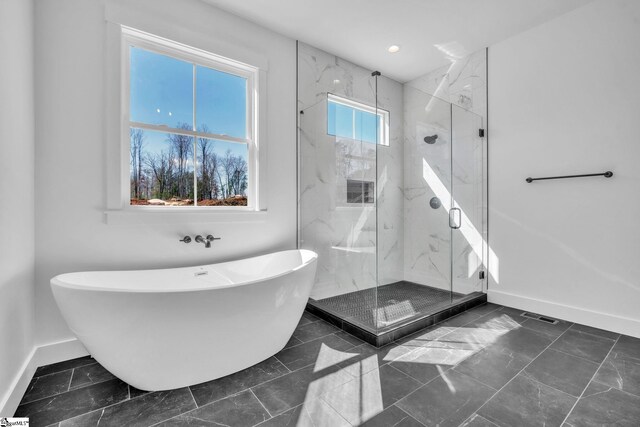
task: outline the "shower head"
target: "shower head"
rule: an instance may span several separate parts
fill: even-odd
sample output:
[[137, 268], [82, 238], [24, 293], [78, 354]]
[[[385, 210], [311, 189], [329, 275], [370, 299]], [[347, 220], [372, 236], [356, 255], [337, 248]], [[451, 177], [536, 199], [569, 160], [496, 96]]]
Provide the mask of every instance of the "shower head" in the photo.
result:
[[424, 137], [424, 142], [428, 144], [434, 144], [436, 141], [439, 135], [435, 134], [431, 136], [428, 136]]

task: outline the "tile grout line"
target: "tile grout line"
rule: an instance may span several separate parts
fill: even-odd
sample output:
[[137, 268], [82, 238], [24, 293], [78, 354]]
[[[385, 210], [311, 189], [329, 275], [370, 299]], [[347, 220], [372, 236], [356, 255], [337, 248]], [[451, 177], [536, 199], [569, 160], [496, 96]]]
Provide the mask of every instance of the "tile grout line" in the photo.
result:
[[196, 409], [200, 407], [199, 406], [193, 394], [190, 386], [187, 386], [187, 388], [196, 407]]
[[[387, 363], [377, 368], [379, 371], [381, 367], [387, 366], [392, 369], [416, 381], [419, 385], [414, 391], [423, 387], [427, 383], [423, 383], [423, 382], [407, 373], [406, 373], [395, 367], [390, 364], [392, 362]], [[406, 396], [402, 396], [404, 397], [398, 399], [393, 403], [395, 404]], [[365, 375], [373, 371], [370, 371], [363, 375]], [[394, 361], [398, 359], [397, 357]]]
[[273, 416], [270, 412], [264, 405], [262, 401], [260, 400], [251, 388], [248, 389], [248, 390], [259, 403], [269, 416], [269, 418], [265, 420], [261, 421], [261, 423], [271, 419], [273, 418]]
[[454, 371], [458, 374], [471, 379], [476, 382], [489, 388], [492, 390], [496, 391], [498, 390], [494, 387], [485, 383], [484, 382], [469, 375], [463, 372], [458, 371], [454, 368], [457, 367], [461, 362], [444, 372], [448, 372], [450, 370]]
[[[429, 341], [441, 342], [438, 340], [465, 326], [482, 318], [496, 311], [500, 310], [500, 308], [491, 311], [483, 315], [469, 321], [460, 326], [438, 326], [441, 328], [452, 328], [451, 330], [441, 336], [438, 337], [434, 340]], [[425, 329], [433, 327], [462, 315], [469, 311], [466, 311], [454, 316], [446, 319], [442, 321], [429, 326], [422, 329], [414, 333], [401, 338], [390, 343], [388, 345], [392, 344], [419, 334], [424, 332]], [[428, 348], [423, 346], [418, 346], [406, 354], [411, 353], [421, 348]], [[403, 344], [398, 344], [404, 346]]]
[[589, 384], [592, 382], [608, 387], [611, 387], [616, 390], [634, 397], [640, 398], [640, 394], [636, 394], [628, 391], [623, 390], [601, 382], [595, 379], [593, 379]]
[[463, 427], [464, 424], [468, 421], [475, 415], [483, 420], [488, 421], [486, 422], [490, 423], [491, 427], [500, 427], [499, 425], [488, 419], [484, 417], [476, 412], [475, 412], [471, 415], [461, 423], [458, 427]]
[[[278, 358], [276, 353], [273, 357], [285, 367], [289, 372], [287, 373], [293, 373], [313, 365], [315, 364], [315, 361], [303, 366], [296, 369], [291, 369], [283, 362]], [[300, 344], [294, 347], [301, 345], [310, 343], [310, 342], [323, 339], [334, 334], [329, 334], [329, 335], [319, 338], [310, 341], [305, 343]], [[350, 351], [355, 349], [355, 348], [368, 343], [364, 343], [357, 346], [351, 347], [341, 351]], [[343, 339], [338, 336], [335, 337], [342, 340], [349, 344], [349, 342]], [[294, 348], [292, 347], [288, 347], [287, 349]], [[384, 348], [383, 346], [379, 348]], [[272, 380], [267, 380], [270, 381]], [[251, 386], [254, 387], [256, 386]]]
[[[474, 412], [481, 416], [478, 411], [483, 407], [490, 401], [499, 393], [519, 375], [539, 357], [543, 353], [561, 337], [565, 334], [568, 329], [567, 329], [555, 339], [546, 347], [538, 353], [538, 355], [534, 358], [517, 373], [506, 383], [484, 402], [481, 406], [477, 408]], [[465, 419], [461, 425], [465, 422], [469, 420], [473, 414], [466, 419]], [[490, 419], [488, 421], [492, 422]]]
[[[296, 370], [292, 370], [287, 367], [283, 362], [274, 355], [273, 357], [288, 371], [277, 377], [268, 380], [250, 387], [248, 387], [238, 392], [210, 402], [203, 406], [234, 396], [244, 391], [248, 390], [256, 397], [263, 407], [265, 406], [262, 403], [257, 397], [253, 391], [253, 387], [256, 387], [271, 381], [275, 380], [291, 373], [296, 372], [303, 369], [313, 365], [313, 363], [301, 367]], [[119, 402], [89, 411], [85, 413], [77, 415], [73, 417], [60, 421], [61, 422], [73, 419], [87, 414], [96, 411], [100, 410], [104, 410], [111, 407], [122, 403], [126, 401], [133, 400], [137, 399], [150, 393], [143, 394], [139, 396], [132, 398], [131, 395], [130, 385], [127, 383], [127, 398]], [[71, 370], [72, 372], [71, 378], [72, 377], [75, 369], [96, 364], [99, 362], [95, 361], [94, 362], [64, 370], [56, 372], [52, 372], [52, 373], [39, 376], [38, 378], [41, 377]], [[314, 341], [326, 338], [328, 336], [333, 335], [342, 340], [348, 343], [350, 343], [335, 334], [340, 331], [338, 330], [324, 336], [316, 338], [312, 340], [306, 342], [302, 342], [302, 343], [295, 346], [289, 347], [290, 348], [294, 347]], [[459, 329], [461, 327], [465, 325], [481, 318], [496, 311], [500, 310], [500, 308], [497, 308], [475, 319], [473, 319], [463, 325], [459, 327], [454, 327], [453, 330]], [[199, 407], [194, 397], [190, 387], [187, 387], [193, 400], [196, 405], [196, 409]], [[421, 383], [421, 381], [413, 377], [412, 376], [401, 371], [394, 367], [395, 370], [400, 372]], [[85, 387], [93, 385], [98, 384], [111, 380], [111, 379], [99, 382], [88, 384]], [[349, 350], [351, 350], [362, 345], [367, 344], [366, 342], [363, 342], [358, 345], [354, 346]], [[380, 348], [382, 348], [393, 345], [397, 341], [392, 341], [392, 342]], [[384, 364], [389, 366], [392, 361], [390, 361]], [[421, 347], [415, 349], [408, 352], [407, 354], [412, 352], [416, 350]], [[466, 311], [456, 315], [459, 316], [465, 313]], [[395, 361], [402, 356], [399, 356], [398, 358], [394, 359]], [[323, 319], [318, 319], [315, 323]], [[71, 380], [70, 378], [69, 386], [70, 388]], [[84, 387], [80, 387], [74, 390], [80, 389]], [[418, 331], [414, 334], [417, 334], [421, 331]], [[267, 409], [267, 413], [271, 414]], [[418, 389], [423, 387], [421, 385]], [[190, 412], [188, 411], [182, 414]], [[179, 414], [176, 416], [183, 415]], [[68, 392], [72, 390], [67, 390]], [[431, 382], [432, 380], [428, 381]], [[427, 383], [423, 384], [426, 385]]]
[[[119, 378], [115, 377], [111, 378], [98, 382], [94, 383], [89, 383], [85, 385], [71, 389], [66, 390], [59, 393], [24, 402], [21, 401], [19, 405], [20, 406], [36, 402], [47, 399], [56, 398], [61, 395], [79, 390], [88, 387], [99, 384]], [[70, 379], [69, 386], [70, 388], [71, 380]], [[65, 370], [64, 373], [69, 370]]]
[[[592, 360], [587, 359], [583, 357], [568, 353], [562, 350], [553, 348], [555, 349], [550, 349], [552, 350], [566, 355], [571, 356], [590, 363], [596, 365], [600, 364], [599, 363]], [[614, 344], [615, 346], [615, 341]]]
[[[573, 326], [578, 325], [590, 327], [587, 325], [578, 324], [574, 322], [569, 328], [570, 329], [571, 329], [575, 332], [586, 334], [593, 336], [610, 340], [614, 341], [618, 342], [616, 341], [623, 335], [616, 332], [602, 329], [599, 329], [606, 332], [610, 332], [615, 334], [619, 336], [615, 338], [609, 338], [605, 336], [596, 334], [591, 332], [583, 331], [578, 330], [573, 328]], [[600, 328], [597, 328], [589, 327], [594, 329], [598, 329]]]
[[[90, 366], [97, 363], [96, 362], [89, 364], [62, 370], [63, 371], [58, 371], [47, 374], [37, 376], [35, 375], [31, 378], [30, 385], [32, 380], [36, 380], [37, 381], [48, 376], [59, 374], [72, 370], [67, 389], [61, 392], [57, 393], [47, 396], [36, 399], [23, 402], [22, 400], [19, 404], [19, 406], [22, 405], [35, 402], [41, 400], [50, 398], [55, 397], [68, 392], [77, 390], [94, 384], [98, 384], [102, 382], [109, 381], [107, 380], [101, 381], [97, 383], [90, 383], [86, 385], [81, 387], [77, 387], [72, 390], [71, 385], [72, 379], [76, 369], [81, 368], [86, 366]], [[24, 396], [21, 398], [24, 399]], [[27, 394], [25, 391], [25, 395]]]
[[[421, 383], [420, 387], [397, 401], [396, 403], [401, 400], [416, 392], [439, 377], [441, 374], [452, 370], [462, 362], [462, 361], [444, 370], [433, 378], [428, 381], [423, 383], [422, 381], [405, 372], [398, 369], [390, 365], [393, 362], [403, 357], [423, 348], [427, 348], [429, 347], [419, 346], [412, 350], [386, 363], [398, 371]], [[452, 330], [434, 340], [430, 340], [433, 342], [440, 342], [439, 339], [443, 338], [459, 329], [488, 315], [500, 310], [503, 306], [502, 306], [459, 326], [452, 326]], [[456, 373], [461, 374], [472, 379], [473, 380], [494, 390], [494, 388], [470, 376], [455, 370]], [[457, 315], [439, 322], [440, 323], [444, 322], [466, 313], [466, 311]], [[475, 354], [477, 354], [486, 349], [488, 347], [482, 346]], [[418, 330], [415, 334], [420, 333]], [[448, 328], [450, 326], [443, 326]], [[414, 334], [412, 334], [407, 337], [409, 337]], [[436, 326], [437, 324], [431, 325]]]
[[589, 385], [593, 382], [595, 377], [602, 367], [604, 363], [607, 359], [611, 353], [616, 344], [617, 344], [620, 337], [618, 337], [614, 342], [607, 354], [600, 364], [596, 370], [580, 395], [576, 400], [567, 414], [563, 420], [563, 425], [571, 414], [584, 394]]
[[[41, 375], [36, 375], [36, 373], [35, 372], [32, 378], [38, 378], [60, 373], [84, 367], [93, 365], [98, 363], [95, 359], [91, 359], [94, 360], [90, 363], [89, 363], [82, 365], [76, 366], [69, 368], [56, 371]], [[46, 365], [38, 367], [37, 369], [53, 365], [51, 363], [50, 365]], [[59, 362], [57, 363], [62, 363], [67, 361], [62, 361], [64, 362]], [[71, 360], [75, 360], [73, 359], [68, 359]]]
[[[410, 414], [398, 406], [396, 405], [399, 400], [402, 400], [400, 399], [388, 407], [389, 408], [392, 406], [396, 407], [398, 409], [411, 419], [415, 420], [419, 424], [426, 427], [425, 425]], [[404, 419], [400, 421], [401, 423]], [[398, 424], [397, 422], [396, 425]]]
[[[26, 401], [20, 401], [19, 406], [22, 405], [57, 396], [67, 392], [72, 391], [70, 388], [71, 383], [75, 368], [66, 369], [61, 371], [53, 372], [48, 374], [37, 376], [34, 375], [31, 379], [29, 384], [30, 386], [32, 381], [36, 380], [36, 382], [43, 378], [53, 375], [60, 374], [68, 371], [72, 371], [70, 378], [69, 383], [66, 390], [47, 396], [41, 397], [37, 399]], [[27, 393], [26, 391], [22, 398], [23, 400]], [[83, 387], [78, 387], [73, 390], [75, 390]], [[90, 366], [88, 365], [81, 365], [84, 366]], [[87, 385], [92, 385], [91, 383]]]
[[[177, 418], [181, 416], [186, 415], [206, 406], [211, 405], [227, 398], [234, 397], [248, 390], [245, 389], [237, 393], [227, 396], [224, 398], [209, 402], [201, 406], [196, 405], [196, 408], [190, 409], [186, 411], [172, 416], [166, 419], [161, 420], [150, 425], [149, 427], [156, 426], [160, 424]], [[173, 389], [169, 391], [177, 390], [178, 389]], [[194, 401], [195, 403], [195, 398]]]
[[[143, 394], [132, 398], [130, 394], [130, 390], [131, 386], [127, 383], [128, 389], [128, 398], [115, 403], [91, 410], [82, 414], [77, 415], [73, 417], [62, 420], [59, 423], [77, 418], [87, 414], [101, 410], [104, 410], [111, 407], [116, 406], [125, 402], [136, 400], [148, 395], [155, 393], [159, 393], [159, 391], [147, 391]], [[116, 377], [113, 379], [117, 379], [123, 382], [125, 382]], [[234, 396], [239, 393], [234, 394], [226, 397]], [[180, 415], [184, 414], [183, 412], [182, 414], [176, 415], [176, 417]], [[186, 413], [192, 411], [192, 410], [185, 412]], [[100, 384], [99, 382], [94, 384]], [[163, 420], [162, 423], [167, 420]], [[176, 388], [172, 390], [177, 390]], [[159, 424], [155, 423], [154, 425]], [[105, 382], [110, 380], [106, 380]], [[218, 399], [221, 400], [223, 399]], [[212, 403], [214, 402], [209, 402]]]
[[84, 416], [91, 413], [99, 411], [103, 411], [108, 408], [121, 404], [121, 403], [137, 399], [138, 398], [142, 396], [138, 396], [138, 397], [131, 399], [130, 397], [121, 401], [102, 407], [94, 409], [84, 413], [76, 415], [72, 417], [61, 420], [58, 422], [59, 424], [64, 422], [67, 421]]
[[[546, 384], [534, 378], [527, 376], [528, 379], [536, 383], [540, 384], [544, 386], [552, 389], [561, 393], [569, 396], [573, 398], [578, 398], [578, 396], [576, 396], [564, 391], [552, 386]], [[527, 374], [526, 372], [523, 374]]]
[[73, 368], [71, 373], [68, 386], [66, 392], [67, 390], [67, 392], [71, 390], [71, 385], [73, 377], [75, 373], [75, 368]]
[[[201, 406], [205, 406], [225, 399], [230, 397], [235, 396], [245, 391], [250, 390], [253, 392], [252, 388], [260, 386], [269, 382], [283, 377], [293, 372], [291, 371], [283, 373], [283, 374], [254, 385], [253, 386], [244, 388], [239, 391], [211, 401], [204, 404]], [[285, 367], [283, 363], [283, 368], [289, 369]], [[191, 386], [188, 386], [191, 392]], [[312, 366], [308, 365], [304, 367]], [[197, 407], [202, 407], [197, 405], [196, 402]], [[216, 380], [211, 380], [214, 381]]]
[[172, 416], [171, 417], [154, 423], [148, 426], [151, 427], [157, 426], [168, 421], [174, 420], [175, 419], [179, 417], [187, 414], [198, 409], [199, 408], [196, 408], [191, 410]]
[[577, 323], [573, 323], [571, 327], [568, 328], [571, 332], [579, 334], [586, 335], [590, 337], [597, 338], [602, 340], [613, 341], [614, 343], [618, 341], [618, 340], [622, 335], [617, 333], [618, 337], [614, 338], [604, 337], [606, 336], [599, 335], [584, 331], [581, 331], [573, 328], [572, 326], [576, 324]]
[[[303, 406], [304, 404], [304, 402], [303, 402], [278, 414], [275, 416], [266, 420], [260, 422], [254, 425], [253, 427], [258, 427], [269, 421], [273, 420], [273, 419], [286, 413], [290, 411], [293, 411], [298, 408]], [[301, 410], [303, 409], [302, 407]]]

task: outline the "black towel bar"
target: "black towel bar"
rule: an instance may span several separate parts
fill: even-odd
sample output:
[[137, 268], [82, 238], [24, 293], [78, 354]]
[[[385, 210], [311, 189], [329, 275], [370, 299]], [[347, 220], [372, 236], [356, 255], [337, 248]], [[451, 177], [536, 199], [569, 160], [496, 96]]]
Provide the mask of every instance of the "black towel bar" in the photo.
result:
[[609, 178], [613, 176], [613, 171], [607, 171], [602, 173], [586, 174], [576, 175], [558, 176], [548, 177], [532, 178], [530, 177], [526, 178], [526, 183], [530, 183], [537, 180], [548, 180], [555, 179], [574, 178], [585, 177], [600, 176], [604, 176], [605, 178]]

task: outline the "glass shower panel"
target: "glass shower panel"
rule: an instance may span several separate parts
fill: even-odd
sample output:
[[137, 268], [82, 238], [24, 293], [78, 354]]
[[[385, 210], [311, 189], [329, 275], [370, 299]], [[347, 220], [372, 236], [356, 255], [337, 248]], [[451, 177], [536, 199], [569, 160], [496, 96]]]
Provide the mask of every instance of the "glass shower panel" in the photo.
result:
[[355, 79], [352, 83], [353, 90], [368, 95], [361, 98], [346, 95], [343, 91], [319, 94], [314, 105], [301, 110], [299, 125], [299, 247], [313, 250], [319, 254], [316, 281], [311, 293], [311, 303], [327, 311], [375, 332], [376, 292], [376, 154], [375, 137], [376, 133], [374, 96], [369, 79]]
[[[451, 303], [451, 230], [449, 226], [449, 211], [451, 204], [451, 110], [450, 103], [404, 84], [401, 137], [393, 139], [393, 127], [390, 147], [378, 146], [378, 249], [378, 276], [380, 280], [378, 291], [379, 312], [386, 314], [379, 322], [381, 328], [389, 327], [418, 316], [430, 314]], [[394, 244], [401, 250], [402, 271], [397, 273], [397, 263], [390, 255]], [[391, 196], [396, 187], [402, 188], [402, 197], [400, 201]], [[399, 151], [394, 151], [394, 141], [402, 146]], [[401, 170], [399, 176], [391, 180], [397, 168]]]
[[456, 105], [452, 105], [452, 203], [454, 212], [452, 216], [452, 221], [457, 228], [452, 229], [452, 289], [455, 294], [467, 295], [474, 292], [482, 292], [483, 278], [482, 278], [485, 244], [484, 240], [483, 191], [483, 140], [479, 135], [479, 130], [483, 128], [482, 117]]

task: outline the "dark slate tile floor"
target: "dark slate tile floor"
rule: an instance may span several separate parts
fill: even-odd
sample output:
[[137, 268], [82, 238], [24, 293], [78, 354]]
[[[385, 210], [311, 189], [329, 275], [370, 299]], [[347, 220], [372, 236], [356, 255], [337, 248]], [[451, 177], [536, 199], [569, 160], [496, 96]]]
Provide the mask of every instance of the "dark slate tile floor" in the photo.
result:
[[148, 392], [135, 389], [114, 377], [90, 356], [38, 368], [15, 415], [30, 417], [31, 426], [258, 426], [263, 427], [326, 426], [411, 427], [428, 426], [503, 427], [526, 426], [640, 426], [640, 339], [563, 321], [553, 325], [519, 316], [522, 311], [488, 303], [380, 348], [369, 345], [308, 313], [304, 314], [291, 340], [281, 352], [257, 365], [221, 379], [170, 391]]

